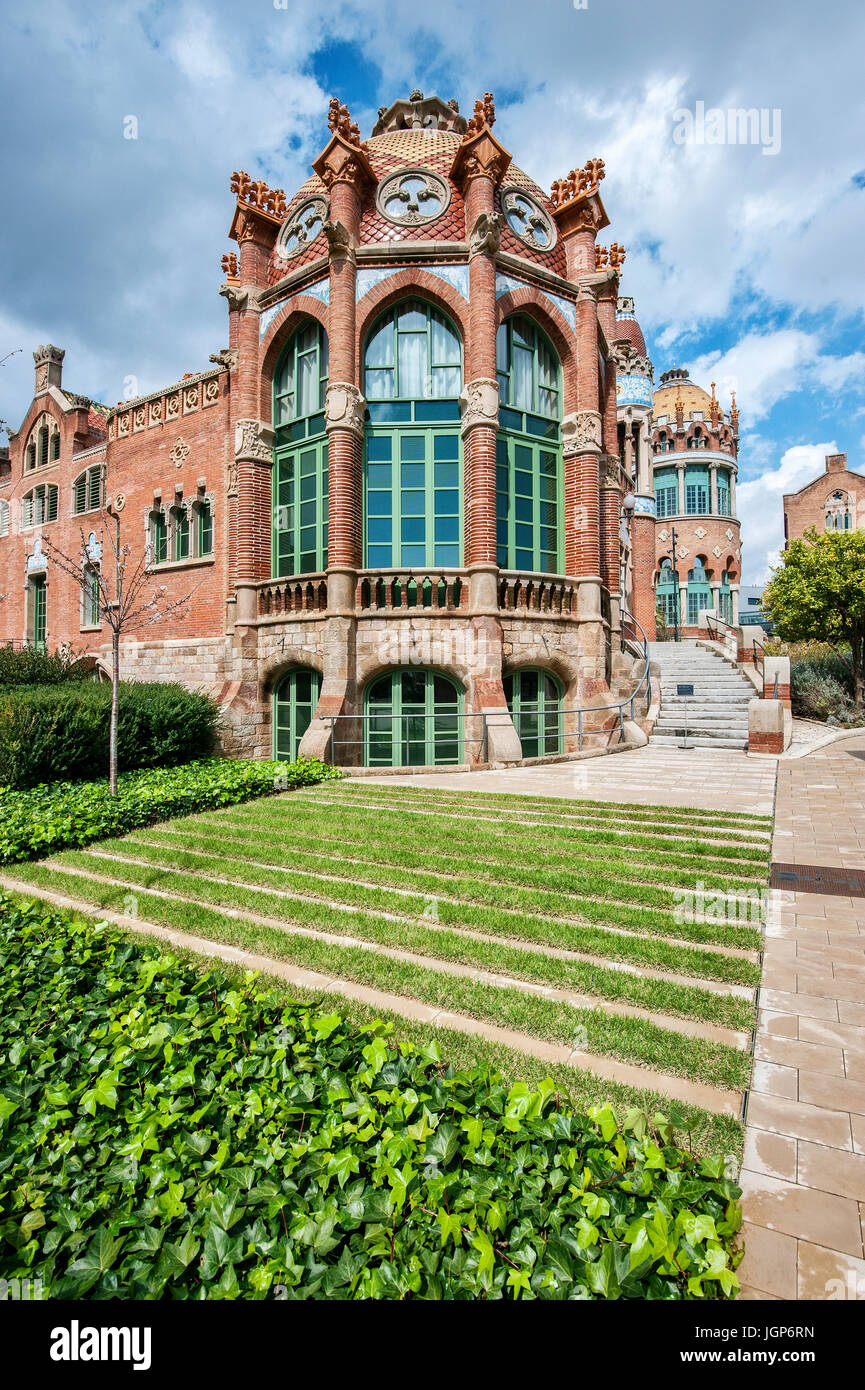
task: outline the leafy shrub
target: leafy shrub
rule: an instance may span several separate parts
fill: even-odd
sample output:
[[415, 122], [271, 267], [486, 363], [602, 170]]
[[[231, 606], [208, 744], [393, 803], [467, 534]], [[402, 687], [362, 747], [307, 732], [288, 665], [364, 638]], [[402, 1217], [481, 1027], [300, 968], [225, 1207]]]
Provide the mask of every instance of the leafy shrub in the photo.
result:
[[123, 775], [119, 779], [118, 794], [112, 798], [107, 780], [75, 783], [61, 782], [25, 790], [10, 790], [0, 787], [0, 864], [36, 857], [108, 836], [122, 834], [134, 828], [192, 812], [234, 804], [296, 786], [307, 785], [342, 775], [339, 771], [314, 759], [301, 759], [292, 764], [267, 761], [257, 762], [223, 759], [208, 759], [171, 769], [152, 769]]
[[74, 654], [69, 648], [60, 648], [52, 654], [30, 647], [23, 648], [3, 644], [0, 648], [0, 689], [13, 686], [56, 685], [66, 681], [86, 681], [90, 675], [90, 667], [76, 659]]
[[[11, 787], [30, 787], [46, 781], [79, 778], [108, 771], [111, 688], [106, 685], [68, 682], [45, 687], [31, 686], [10, 688], [0, 696], [0, 781]], [[172, 765], [202, 757], [212, 752], [219, 715], [218, 706], [207, 694], [189, 691], [178, 684], [121, 683], [119, 694], [118, 729], [118, 769]]]
[[46, 1297], [80, 1299], [380, 1298], [715, 1299], [734, 1296], [739, 1191], [719, 1159], [696, 1158], [676, 1146], [670, 1119], [631, 1111], [620, 1125], [607, 1106], [580, 1115], [559, 1107], [551, 1080], [534, 1090], [481, 1068], [457, 1074], [442, 1064], [438, 1047], [397, 1043], [391, 1025], [351, 1026], [336, 1013], [282, 999], [247, 976], [240, 987], [217, 968], [205, 973], [117, 930], [0, 897], [0, 1277], [41, 1279]]

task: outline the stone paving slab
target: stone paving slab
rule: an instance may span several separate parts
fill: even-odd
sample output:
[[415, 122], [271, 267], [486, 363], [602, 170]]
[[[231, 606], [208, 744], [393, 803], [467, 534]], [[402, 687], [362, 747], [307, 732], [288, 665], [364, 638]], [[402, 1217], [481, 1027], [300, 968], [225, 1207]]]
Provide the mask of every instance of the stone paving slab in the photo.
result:
[[[865, 908], [864, 898], [784, 891], [770, 894], [752, 1087], [748, 1101], [745, 1152], [742, 1172], [745, 1256], [739, 1271], [744, 1299], [865, 1299], [865, 1247], [862, 1240], [865, 1211]], [[802, 758], [779, 763], [773, 860], [865, 869], [865, 735], [842, 738]]]

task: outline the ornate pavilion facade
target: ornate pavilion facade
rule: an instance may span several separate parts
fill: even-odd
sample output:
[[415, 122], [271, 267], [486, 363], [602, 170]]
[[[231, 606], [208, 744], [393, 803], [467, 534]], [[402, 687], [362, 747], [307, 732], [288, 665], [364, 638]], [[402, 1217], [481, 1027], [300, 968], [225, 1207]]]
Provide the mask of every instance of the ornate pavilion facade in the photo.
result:
[[124, 543], [143, 548], [168, 600], [185, 599], [184, 615], [121, 644], [124, 678], [177, 679], [215, 692], [225, 709], [227, 747], [252, 756], [315, 754], [341, 763], [392, 766], [503, 761], [567, 753], [574, 748], [574, 710], [609, 703], [616, 678], [624, 589], [635, 572], [621, 503], [635, 481], [635, 455], [620, 441], [614, 350], [621, 247], [595, 244], [608, 219], [599, 192], [604, 162], [592, 160], [544, 193], [496, 137], [490, 93], [466, 121], [455, 104], [416, 93], [383, 109], [368, 141], [336, 100], [330, 105], [330, 136], [307, 182], [290, 198], [238, 172], [230, 235], [239, 249], [223, 258], [229, 344], [204, 372], [108, 410], [62, 389], [62, 351], [39, 349], [35, 398], [0, 470], [3, 637], [73, 645], [104, 665], [108, 632], [42, 541], [73, 550], [82, 536], [99, 566], [106, 504], [120, 521]]

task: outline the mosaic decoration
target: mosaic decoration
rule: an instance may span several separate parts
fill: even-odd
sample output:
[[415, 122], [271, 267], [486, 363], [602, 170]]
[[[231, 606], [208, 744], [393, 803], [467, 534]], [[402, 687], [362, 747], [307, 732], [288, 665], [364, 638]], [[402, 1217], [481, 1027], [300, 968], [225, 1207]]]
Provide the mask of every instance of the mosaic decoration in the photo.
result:
[[652, 402], [652, 387], [651, 382], [648, 378], [637, 375], [617, 376], [616, 392], [618, 404], [637, 404], [650, 406]]
[[[329, 304], [330, 290], [329, 278], [327, 277], [305, 288], [298, 292], [316, 299], [325, 304]], [[275, 318], [289, 301], [283, 300], [264, 311], [259, 317], [259, 326], [260, 340], [264, 337]]]
[[[576, 331], [576, 308], [574, 303], [561, 296], [544, 291], [539, 291], [547, 300], [555, 305], [563, 315], [573, 331]], [[513, 276], [496, 273], [496, 298], [500, 297], [506, 293], [525, 287], [537, 288]]]

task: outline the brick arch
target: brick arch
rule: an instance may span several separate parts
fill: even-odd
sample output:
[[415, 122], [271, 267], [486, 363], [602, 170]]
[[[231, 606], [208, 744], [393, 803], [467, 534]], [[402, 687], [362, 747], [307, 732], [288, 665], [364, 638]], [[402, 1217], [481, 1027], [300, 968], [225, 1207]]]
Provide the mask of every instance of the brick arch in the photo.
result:
[[538, 288], [526, 285], [514, 290], [510, 290], [496, 300], [496, 329], [503, 322], [517, 313], [521, 313], [532, 319], [544, 332], [553, 344], [561, 363], [563, 391], [563, 414], [577, 408], [577, 379], [576, 336], [561, 311]]
[[323, 677], [323, 658], [321, 654], [313, 651], [304, 653], [305, 659], [301, 661], [294, 657], [288, 658], [269, 667], [261, 679], [260, 684], [260, 698], [262, 702], [267, 703], [272, 701], [277, 686], [282, 679], [293, 670], [312, 669]]
[[386, 278], [361, 297], [357, 304], [355, 351], [359, 378], [362, 378], [362, 358], [364, 341], [373, 324], [386, 310], [402, 300], [415, 296], [434, 305], [452, 320], [462, 339], [464, 364], [464, 380], [470, 380], [470, 363], [471, 341], [469, 330], [469, 303], [461, 294], [440, 277], [416, 267], [407, 267]]
[[726, 558], [723, 568], [727, 571], [728, 581], [731, 583], [738, 582], [739, 577], [738, 568], [738, 563], [733, 555], [729, 554]]
[[272, 386], [275, 370], [283, 349], [294, 331], [308, 318], [313, 318], [329, 333], [329, 308], [315, 297], [299, 293], [286, 302], [270, 325], [260, 345], [260, 418], [270, 423], [272, 414]]
[[566, 708], [579, 698], [579, 684], [580, 672], [578, 659], [570, 659], [564, 654], [545, 650], [541, 659], [527, 652], [524, 656], [510, 658], [503, 662], [502, 673], [502, 681], [522, 669], [533, 669], [541, 671], [547, 671], [557, 679], [561, 687], [563, 704]]

